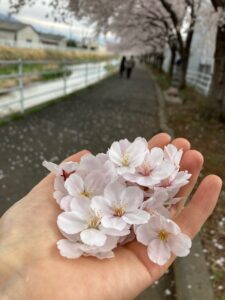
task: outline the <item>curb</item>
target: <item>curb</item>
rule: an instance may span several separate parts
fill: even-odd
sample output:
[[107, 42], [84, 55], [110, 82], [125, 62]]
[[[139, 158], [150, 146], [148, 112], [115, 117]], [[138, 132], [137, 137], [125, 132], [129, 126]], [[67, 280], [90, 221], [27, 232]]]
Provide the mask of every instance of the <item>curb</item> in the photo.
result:
[[[176, 300], [215, 300], [214, 292], [213, 291], [206, 262], [201, 243], [199, 233], [194, 239], [192, 245], [191, 251], [189, 255], [185, 258], [180, 259], [178, 258], [173, 265], [175, 277], [176, 295]], [[156, 80], [154, 75], [150, 72], [150, 76], [152, 77], [156, 90], [159, 107], [159, 115], [160, 127], [162, 131], [167, 133], [174, 137], [174, 131], [167, 124], [167, 119], [165, 105], [165, 101], [164, 96]]]

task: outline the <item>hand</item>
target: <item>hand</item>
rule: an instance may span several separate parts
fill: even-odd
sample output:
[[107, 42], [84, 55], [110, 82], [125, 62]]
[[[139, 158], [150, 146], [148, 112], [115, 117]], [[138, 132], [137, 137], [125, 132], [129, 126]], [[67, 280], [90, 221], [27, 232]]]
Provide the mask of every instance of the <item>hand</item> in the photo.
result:
[[[175, 258], [173, 256], [165, 266], [159, 266], [150, 262], [144, 246], [135, 241], [115, 250], [115, 258], [102, 260], [91, 257], [82, 257], [76, 260], [70, 260], [60, 256], [55, 243], [62, 237], [56, 225], [56, 220], [60, 210], [52, 196], [54, 175], [50, 174], [44, 179], [27, 195], [11, 207], [0, 220], [0, 293], [4, 299], [17, 300], [50, 300], [99, 299], [106, 300], [132, 299], [164, 274]], [[203, 180], [194, 195], [191, 201], [185, 208], [177, 207], [174, 219], [185, 233], [193, 238], [200, 229], [215, 207], [221, 187], [221, 179], [211, 174]], [[183, 149], [184, 153], [181, 164], [181, 168], [189, 171], [192, 175], [190, 183], [181, 189], [179, 194], [186, 197], [190, 194], [196, 182], [203, 164], [202, 154], [194, 150], [190, 150], [190, 145], [187, 140], [179, 138], [172, 141], [175, 146]], [[170, 137], [166, 134], [158, 134], [149, 141], [149, 148], [156, 146], [162, 147], [170, 142]], [[66, 160], [79, 161], [82, 156], [89, 152], [81, 151]]]

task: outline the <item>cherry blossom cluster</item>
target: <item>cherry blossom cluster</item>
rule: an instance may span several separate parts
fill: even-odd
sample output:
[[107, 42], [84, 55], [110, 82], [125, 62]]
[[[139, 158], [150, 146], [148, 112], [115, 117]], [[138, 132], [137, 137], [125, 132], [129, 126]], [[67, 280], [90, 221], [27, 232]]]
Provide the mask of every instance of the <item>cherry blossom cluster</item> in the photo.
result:
[[57, 225], [64, 238], [57, 242], [57, 246], [62, 256], [73, 259], [83, 256], [94, 256], [101, 259], [114, 257], [114, 251], [116, 247], [121, 246], [136, 239], [147, 247], [147, 252], [150, 260], [160, 265], [165, 264], [173, 254], [177, 256], [185, 256], [190, 252], [191, 242], [189, 237], [183, 233], [179, 227], [172, 219], [171, 208], [181, 200], [177, 195], [181, 187], [187, 184], [191, 175], [186, 171], [180, 171], [180, 163], [183, 152], [170, 143], [162, 149], [157, 147], [149, 149], [147, 141], [143, 138], [138, 137], [132, 143], [125, 139], [114, 142], [106, 153], [101, 153], [97, 155], [88, 154], [82, 157], [79, 163], [75, 162], [65, 162], [59, 165], [44, 160], [43, 164], [47, 169], [55, 174], [54, 189], [54, 198], [62, 210], [57, 219]]

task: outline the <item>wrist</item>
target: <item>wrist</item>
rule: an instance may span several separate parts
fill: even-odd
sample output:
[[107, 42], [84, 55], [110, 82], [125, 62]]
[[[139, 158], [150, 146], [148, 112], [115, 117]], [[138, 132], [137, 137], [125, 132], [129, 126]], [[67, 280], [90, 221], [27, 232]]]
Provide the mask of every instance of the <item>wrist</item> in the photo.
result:
[[23, 269], [16, 260], [16, 258], [14, 254], [9, 251], [6, 251], [6, 248], [3, 249], [0, 244], [0, 293], [3, 300], [8, 300], [13, 299], [17, 300], [22, 299], [26, 299], [25, 297]]

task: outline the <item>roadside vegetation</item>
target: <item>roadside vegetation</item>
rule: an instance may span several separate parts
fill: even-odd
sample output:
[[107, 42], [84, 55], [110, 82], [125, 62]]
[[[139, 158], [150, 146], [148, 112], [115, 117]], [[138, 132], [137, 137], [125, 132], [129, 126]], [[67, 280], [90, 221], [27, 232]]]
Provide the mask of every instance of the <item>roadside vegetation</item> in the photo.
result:
[[28, 60], [64, 60], [71, 61], [77, 63], [87, 61], [98, 61], [110, 59], [114, 57], [114, 55], [101, 51], [92, 51], [84, 50], [86, 51], [78, 50], [71, 51], [66, 50], [64, 51], [60, 50], [38, 49], [16, 48], [9, 47], [5, 46], [0, 46], [0, 60], [15, 60], [19, 59]]
[[[215, 119], [206, 118], [207, 104], [207, 99], [192, 88], [188, 87], [180, 92], [179, 96], [183, 100], [183, 104], [166, 103], [166, 107], [169, 125], [174, 131], [177, 136], [181, 136], [190, 140], [192, 144], [192, 148], [199, 150], [204, 156], [205, 161], [203, 169], [201, 173], [201, 178], [209, 174], [216, 174], [220, 176], [225, 183], [225, 124]], [[225, 224], [225, 185], [223, 185], [223, 189], [217, 206], [214, 212], [207, 222], [202, 231], [201, 236], [203, 247], [211, 274], [211, 278], [213, 285], [215, 294], [218, 300], [225, 300], [225, 289], [224, 285], [225, 271], [225, 234], [224, 230]], [[170, 83], [169, 79], [164, 73], [154, 70], [154, 74], [163, 92], [169, 87]]]
[[[114, 56], [106, 52], [73, 50], [75, 51], [66, 51], [48, 50], [42, 49], [38, 50], [32, 49], [20, 49], [0, 46], [0, 60], [17, 60], [22, 59], [25, 63], [23, 64], [24, 84], [26, 85], [32, 82], [39, 81], [43, 81], [55, 79], [62, 77], [64, 72], [63, 67], [63, 61], [66, 61], [72, 64], [77, 64], [87, 62], [95, 62], [112, 59]], [[18, 65], [14, 65], [0, 64], [0, 75], [18, 74]], [[0, 89], [6, 89], [11, 88], [18, 85], [18, 78], [9, 78], [7, 79], [2, 79], [0, 82]], [[71, 73], [70, 70], [65, 71], [68, 77]], [[36, 62], [27, 64], [25, 62], [31, 60]], [[49, 63], [42, 63], [42, 61], [52, 61]]]

